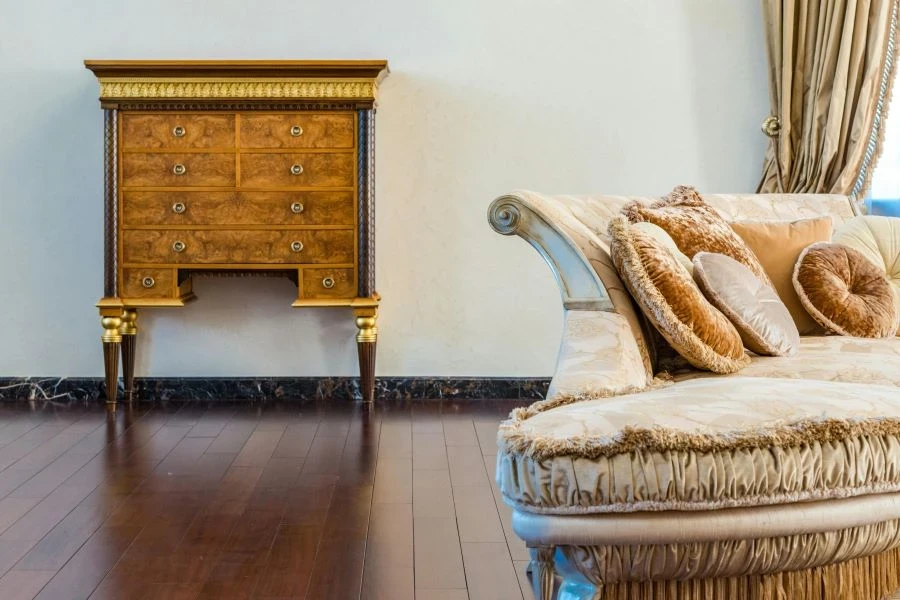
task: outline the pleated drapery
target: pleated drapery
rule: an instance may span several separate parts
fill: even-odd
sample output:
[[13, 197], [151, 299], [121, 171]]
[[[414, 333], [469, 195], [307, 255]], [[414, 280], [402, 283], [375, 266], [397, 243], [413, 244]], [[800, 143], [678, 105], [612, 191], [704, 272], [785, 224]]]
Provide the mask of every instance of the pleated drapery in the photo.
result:
[[771, 114], [763, 123], [763, 131], [773, 139], [766, 154], [759, 192], [818, 193], [836, 193], [861, 198], [868, 188], [880, 149], [896, 63], [898, 8], [899, 0], [763, 0], [764, 24], [769, 63]]

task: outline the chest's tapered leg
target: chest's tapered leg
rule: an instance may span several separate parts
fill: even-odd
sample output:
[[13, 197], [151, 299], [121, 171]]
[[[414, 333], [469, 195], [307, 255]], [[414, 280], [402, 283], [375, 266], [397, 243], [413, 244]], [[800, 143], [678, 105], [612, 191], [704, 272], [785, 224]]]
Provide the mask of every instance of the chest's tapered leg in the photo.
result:
[[119, 354], [122, 337], [120, 330], [122, 324], [121, 311], [121, 305], [103, 305], [105, 301], [101, 301], [100, 310], [100, 318], [103, 331], [101, 338], [103, 346], [106, 389], [106, 400], [108, 409], [115, 410], [117, 400], [118, 384], [118, 368]]
[[124, 389], [124, 399], [128, 402], [133, 402], [135, 393], [134, 384], [134, 372], [137, 330], [136, 322], [137, 318], [137, 310], [133, 308], [127, 308], [122, 311], [120, 332], [122, 339], [121, 343], [122, 361], [122, 370]]
[[360, 387], [363, 401], [369, 403], [374, 402], [375, 378], [375, 362], [377, 338], [377, 329], [376, 325], [377, 307], [355, 308], [354, 311], [358, 330], [357, 339], [360, 375]]

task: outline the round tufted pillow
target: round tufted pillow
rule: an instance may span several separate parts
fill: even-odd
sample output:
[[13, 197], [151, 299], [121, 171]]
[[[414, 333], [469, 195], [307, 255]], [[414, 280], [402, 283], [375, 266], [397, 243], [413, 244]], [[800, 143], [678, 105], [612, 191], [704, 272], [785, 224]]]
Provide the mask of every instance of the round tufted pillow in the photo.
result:
[[898, 326], [898, 311], [893, 290], [880, 268], [873, 264], [860, 252], [852, 248], [835, 243], [820, 242], [808, 246], [801, 254], [795, 266], [793, 283], [804, 307], [815, 320], [828, 330], [847, 336], [870, 338], [881, 338], [895, 336]]
[[832, 241], [855, 249], [861, 252], [867, 259], [880, 268], [894, 288], [896, 295], [896, 301], [900, 304], [900, 218], [880, 216], [860, 216], [847, 221], [842, 227], [835, 232]]
[[721, 373], [733, 373], [748, 365], [751, 359], [745, 354], [741, 339], [736, 329], [723, 314], [707, 301], [688, 272], [677, 260], [665, 243], [661, 242], [651, 234], [634, 227], [622, 216], [610, 221], [608, 232], [611, 239], [610, 254], [622, 280], [647, 318], [676, 351], [695, 367]]
[[708, 300], [728, 318], [738, 331], [745, 346], [758, 355], [789, 356], [796, 354], [800, 344], [800, 335], [791, 315], [773, 287], [763, 282], [747, 267], [729, 256], [722, 254], [699, 252], [694, 257], [694, 279]]

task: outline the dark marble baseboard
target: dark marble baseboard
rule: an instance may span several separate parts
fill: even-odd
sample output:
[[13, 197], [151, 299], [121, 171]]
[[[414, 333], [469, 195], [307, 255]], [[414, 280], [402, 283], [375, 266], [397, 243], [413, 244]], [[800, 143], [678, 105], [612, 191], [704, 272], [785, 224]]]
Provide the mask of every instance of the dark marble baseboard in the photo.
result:
[[[237, 377], [233, 378], [136, 378], [137, 401], [174, 400], [222, 401], [311, 400], [360, 400], [359, 379], [352, 377]], [[545, 397], [549, 384], [549, 378], [492, 378], [384, 377], [376, 379], [376, 399], [541, 399]], [[105, 385], [101, 378], [0, 377], [0, 401], [29, 401], [56, 402], [63, 404], [100, 401], [105, 395]]]

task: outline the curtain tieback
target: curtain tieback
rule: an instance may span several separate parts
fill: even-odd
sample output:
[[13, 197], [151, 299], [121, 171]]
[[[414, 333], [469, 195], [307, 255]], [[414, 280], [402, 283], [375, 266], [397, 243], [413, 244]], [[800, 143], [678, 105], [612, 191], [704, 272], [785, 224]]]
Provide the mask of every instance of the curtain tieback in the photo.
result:
[[764, 134], [771, 138], [775, 138], [778, 137], [781, 131], [781, 123], [779, 118], [773, 114], [764, 119], [761, 125], [761, 129]]

